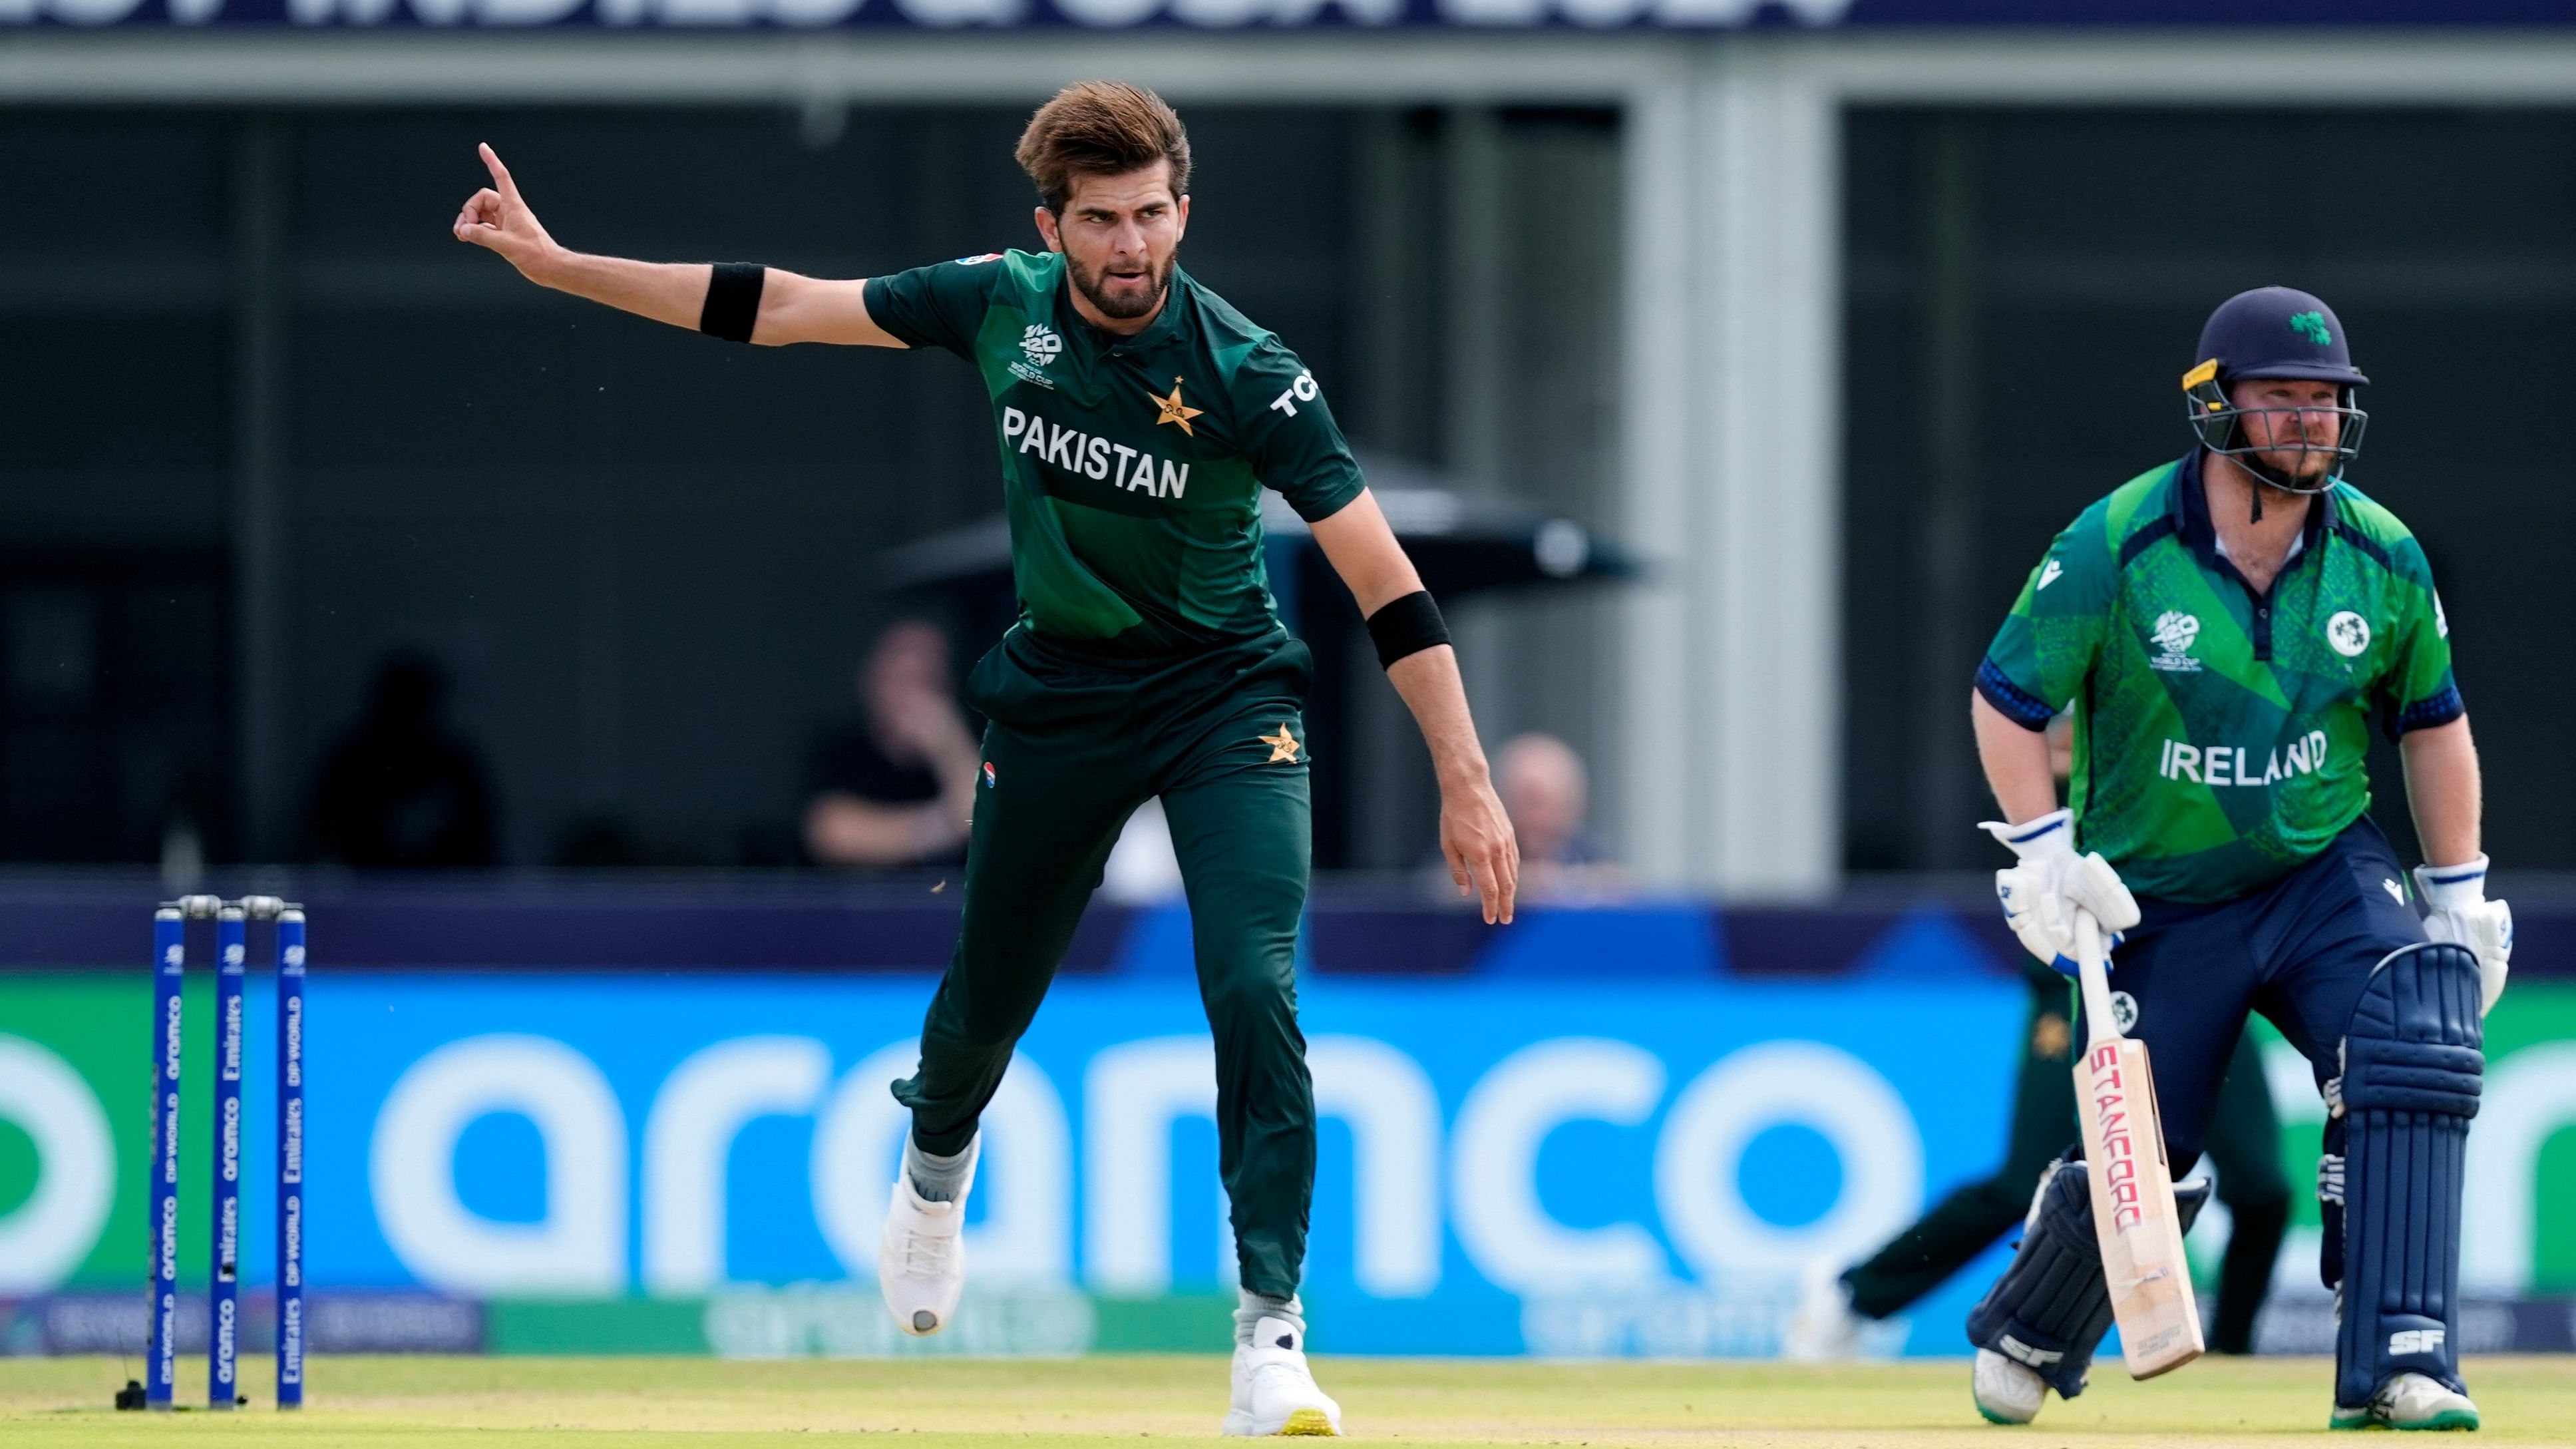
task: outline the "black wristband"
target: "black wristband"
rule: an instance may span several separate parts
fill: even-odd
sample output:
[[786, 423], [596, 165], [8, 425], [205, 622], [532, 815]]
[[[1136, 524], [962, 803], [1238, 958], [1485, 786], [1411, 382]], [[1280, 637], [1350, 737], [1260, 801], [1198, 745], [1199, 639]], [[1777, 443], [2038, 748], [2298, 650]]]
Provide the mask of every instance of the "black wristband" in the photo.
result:
[[1425, 589], [1394, 599], [1366, 618], [1367, 626], [1382, 667], [1388, 667], [1411, 654], [1450, 642], [1450, 635], [1432, 595]]
[[760, 264], [718, 263], [713, 266], [710, 285], [703, 305], [698, 327], [702, 333], [730, 341], [748, 343], [752, 339], [765, 279], [766, 267]]

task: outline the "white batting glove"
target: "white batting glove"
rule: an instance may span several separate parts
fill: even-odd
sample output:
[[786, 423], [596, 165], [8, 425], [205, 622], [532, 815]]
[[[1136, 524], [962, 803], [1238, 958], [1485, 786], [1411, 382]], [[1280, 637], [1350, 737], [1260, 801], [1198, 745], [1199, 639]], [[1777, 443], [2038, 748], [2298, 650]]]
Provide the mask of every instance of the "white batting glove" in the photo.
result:
[[2491, 1009], [2505, 988], [2513, 942], [2512, 914], [2507, 902], [2486, 900], [2484, 887], [2489, 858], [2482, 854], [2467, 863], [2449, 866], [2420, 865], [2411, 873], [2418, 892], [2428, 907], [2424, 925], [2431, 940], [2458, 944], [2470, 950], [2479, 963], [2482, 981], [2482, 1014]]
[[2073, 930], [2075, 908], [2084, 908], [2094, 916], [2111, 944], [2141, 919], [2136, 900], [2099, 852], [2078, 856], [2074, 849], [2072, 812], [2063, 808], [2019, 825], [1988, 821], [1979, 826], [2015, 852], [2020, 862], [1996, 873], [1997, 893], [2008, 923], [2027, 951], [2071, 977], [2077, 974]]

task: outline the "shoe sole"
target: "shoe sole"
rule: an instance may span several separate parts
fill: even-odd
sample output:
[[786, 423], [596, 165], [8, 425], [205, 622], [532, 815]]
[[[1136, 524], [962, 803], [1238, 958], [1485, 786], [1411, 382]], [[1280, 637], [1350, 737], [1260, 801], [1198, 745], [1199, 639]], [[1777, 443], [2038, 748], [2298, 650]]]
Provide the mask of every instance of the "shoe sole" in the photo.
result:
[[2028, 1418], [2017, 1419], [2008, 1417], [1990, 1408], [1981, 1400], [1977, 1400], [1972, 1393], [1972, 1402], [1982, 1418], [1992, 1424], [2010, 1427], [2026, 1427], [2035, 1417], [2035, 1413]]
[[1226, 1437], [1339, 1437], [1341, 1431], [1322, 1409], [1308, 1408], [1293, 1411], [1277, 1428], [1263, 1429], [1244, 1411], [1231, 1411], [1219, 1432]]
[[2383, 1429], [2405, 1432], [2426, 1431], [2476, 1431], [2481, 1427], [2479, 1416], [2473, 1411], [2444, 1410], [2424, 1422], [2412, 1424], [2397, 1424], [2364, 1411], [2350, 1414], [2339, 1409], [2330, 1418], [2328, 1427], [2332, 1431], [2356, 1431]]

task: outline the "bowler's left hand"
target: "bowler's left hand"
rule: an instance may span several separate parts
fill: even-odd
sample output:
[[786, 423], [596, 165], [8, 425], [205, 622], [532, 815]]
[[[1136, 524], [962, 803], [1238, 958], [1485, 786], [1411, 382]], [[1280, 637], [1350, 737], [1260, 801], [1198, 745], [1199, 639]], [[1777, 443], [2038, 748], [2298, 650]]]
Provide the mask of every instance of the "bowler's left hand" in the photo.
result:
[[1513, 825], [1489, 781], [1443, 787], [1440, 823], [1441, 850], [1461, 895], [1475, 894], [1480, 897], [1483, 917], [1487, 924], [1508, 924], [1512, 921], [1519, 874], [1519, 854]]

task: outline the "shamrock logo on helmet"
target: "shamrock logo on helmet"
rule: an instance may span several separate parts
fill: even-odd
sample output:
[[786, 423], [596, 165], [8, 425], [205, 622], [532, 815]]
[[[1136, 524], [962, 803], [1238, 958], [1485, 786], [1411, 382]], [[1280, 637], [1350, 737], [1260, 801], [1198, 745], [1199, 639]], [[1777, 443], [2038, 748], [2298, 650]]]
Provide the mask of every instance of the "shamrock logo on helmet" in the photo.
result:
[[2314, 310], [2307, 310], [2293, 314], [2288, 320], [2289, 327], [2303, 336], [2310, 342], [2319, 347], [2331, 346], [2333, 339], [2322, 313]]

